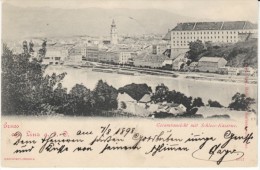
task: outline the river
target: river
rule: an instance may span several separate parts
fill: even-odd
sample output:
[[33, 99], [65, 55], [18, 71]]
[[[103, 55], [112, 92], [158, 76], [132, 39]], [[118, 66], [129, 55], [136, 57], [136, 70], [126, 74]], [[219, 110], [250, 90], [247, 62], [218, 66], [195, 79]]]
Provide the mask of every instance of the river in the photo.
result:
[[157, 85], [162, 83], [166, 85], [170, 90], [174, 90], [179, 91], [183, 93], [188, 96], [197, 97], [201, 97], [206, 104], [209, 99], [216, 100], [222, 104], [222, 105], [227, 106], [231, 101], [232, 96], [237, 92], [245, 93], [246, 85], [249, 88], [247, 96], [257, 99], [257, 84], [249, 84], [226, 82], [210, 81], [179, 78], [166, 77], [149, 75], [143, 75], [137, 76], [117, 74], [118, 73], [112, 73], [94, 72], [89, 69], [85, 68], [81, 68], [81, 69], [63, 66], [49, 66], [44, 74], [51, 74], [54, 72], [58, 74], [63, 72], [67, 72], [66, 76], [62, 82], [63, 86], [70, 90], [76, 83], [85, 85], [88, 88], [93, 90], [100, 79], [101, 79], [111, 85], [117, 89], [125, 85], [133, 83], [146, 83], [147, 85], [152, 87], [153, 91]]

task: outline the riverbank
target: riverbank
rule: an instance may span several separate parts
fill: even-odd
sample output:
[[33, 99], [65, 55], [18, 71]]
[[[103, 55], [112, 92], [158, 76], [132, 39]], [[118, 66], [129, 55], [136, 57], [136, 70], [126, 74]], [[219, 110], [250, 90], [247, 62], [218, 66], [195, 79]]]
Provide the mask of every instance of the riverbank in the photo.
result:
[[253, 80], [248, 80], [246, 82], [244, 77], [242, 78], [228, 77], [230, 76], [222, 77], [223, 78], [215, 76], [214, 77], [200, 76], [196, 76], [188, 75], [190, 76], [185, 76], [185, 78], [190, 79], [199, 80], [213, 82], [223, 82], [236, 83], [251, 84], [257, 84], [257, 79]]
[[154, 69], [141, 68], [131, 67], [119, 67], [101, 66], [97, 66], [92, 68], [92, 71], [98, 72], [111, 73], [115, 73], [129, 75], [137, 76], [140, 75], [153, 75], [158, 76], [173, 77], [175, 78], [179, 76], [173, 72], [169, 71], [160, 70]]
[[[108, 73], [115, 73], [129, 75], [135, 76], [144, 75], [150, 75], [168, 77], [186, 79], [190, 79], [204, 81], [213, 82], [211, 81], [218, 82], [222, 82], [250, 84], [257, 84], [258, 81], [256, 77], [249, 76], [245, 78], [245, 76], [239, 76], [223, 75], [211, 73], [188, 72], [181, 72], [165, 70], [154, 69], [146, 68], [142, 68], [126, 66], [124, 67], [106, 65], [102, 65], [100, 66], [96, 66], [92, 68], [92, 71]], [[84, 69], [84, 67], [81, 68]]]
[[[91, 67], [77, 66], [76, 68], [79, 69], [96, 72], [111, 73], [115, 73], [125, 75], [137, 76], [150, 75], [173, 78], [182, 79], [188, 79], [198, 81], [213, 82], [228, 83], [232, 83], [249, 84], [253, 84], [257, 85], [258, 81], [257, 77], [253, 76], [249, 76], [229, 75], [224, 75], [213, 73], [191, 72], [182, 72], [158, 69], [144, 68], [125, 66], [103, 65], [97, 65]], [[54, 67], [59, 68], [64, 67], [75, 68], [74, 66], [64, 65], [66, 66], [48, 66], [50, 67]]]

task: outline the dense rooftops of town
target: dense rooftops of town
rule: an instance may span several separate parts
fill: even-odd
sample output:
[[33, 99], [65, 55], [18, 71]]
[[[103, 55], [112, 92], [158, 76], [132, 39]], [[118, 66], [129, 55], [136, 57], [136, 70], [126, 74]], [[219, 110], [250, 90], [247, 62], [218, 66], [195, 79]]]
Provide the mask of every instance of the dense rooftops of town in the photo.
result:
[[108, 50], [106, 51], [111, 52], [128, 52], [132, 51], [131, 48], [131, 46], [124, 44], [115, 44], [117, 45], [110, 46]]
[[138, 55], [138, 57], [137, 55], [135, 59], [137, 60], [148, 61], [152, 61], [150, 62], [154, 61], [159, 61], [157, 60], [162, 61], [163, 61], [170, 58], [168, 58], [168, 57], [162, 54], [152, 54], [146, 53], [142, 53]]

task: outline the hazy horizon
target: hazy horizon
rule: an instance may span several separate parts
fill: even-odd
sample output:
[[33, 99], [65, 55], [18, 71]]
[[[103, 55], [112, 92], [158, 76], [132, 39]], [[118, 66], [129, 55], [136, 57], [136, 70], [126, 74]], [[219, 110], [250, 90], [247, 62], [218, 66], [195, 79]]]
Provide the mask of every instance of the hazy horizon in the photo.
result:
[[151, 1], [143, 0], [126, 0], [122, 1], [114, 0], [83, 0], [36, 0], [25, 0], [21, 1], [15, 0], [4, 0], [2, 7], [2, 39], [16, 39], [20, 37], [44, 37], [81, 35], [98, 36], [109, 36], [112, 19], [116, 20], [119, 35], [148, 34], [152, 33], [157, 34], [166, 34], [168, 29], [174, 28], [178, 22], [214, 21], [225, 21], [246, 20], [257, 24], [258, 18], [257, 0], [192, 0], [155, 0]]
[[[257, 0], [122, 0], [60, 0], [2, 0], [6, 3], [20, 7], [45, 7], [61, 9], [81, 9], [93, 7], [107, 9], [121, 8], [130, 9], [159, 9], [174, 13], [175, 14], [181, 15], [189, 17], [208, 18], [215, 20], [221, 20], [225, 19], [232, 20], [237, 19], [238, 15], [245, 20], [249, 20], [253, 22], [256, 22], [258, 18], [257, 11], [258, 13], [258, 5]], [[232, 13], [234, 12], [240, 12], [238, 13]]]

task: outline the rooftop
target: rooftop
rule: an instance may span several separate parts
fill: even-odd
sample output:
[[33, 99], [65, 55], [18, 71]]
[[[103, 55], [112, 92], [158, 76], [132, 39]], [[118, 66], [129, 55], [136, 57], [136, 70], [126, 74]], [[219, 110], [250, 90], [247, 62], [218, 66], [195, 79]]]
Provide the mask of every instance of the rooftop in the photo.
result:
[[171, 32], [169, 30], [167, 33], [162, 39], [168, 41], [166, 40], [171, 40]]
[[198, 62], [193, 62], [188, 66], [197, 66], [198, 64]]
[[202, 57], [199, 61], [199, 62], [203, 61], [201, 62], [217, 62], [222, 59], [223, 59], [225, 58], [215, 57]]
[[142, 60], [140, 61], [145, 61], [154, 62], [163, 61], [170, 58], [168, 58], [168, 57], [162, 54], [157, 54], [159, 55], [143, 53], [141, 54], [137, 56], [136, 56], [135, 60], [137, 61]]
[[236, 30], [253, 29], [257, 29], [257, 24], [252, 23], [248, 21], [228, 21], [226, 22], [194, 22], [182, 23], [178, 23], [176, 27], [172, 30], [175, 31], [183, 31], [200, 30]]

